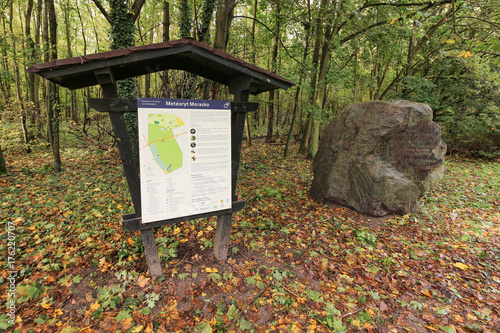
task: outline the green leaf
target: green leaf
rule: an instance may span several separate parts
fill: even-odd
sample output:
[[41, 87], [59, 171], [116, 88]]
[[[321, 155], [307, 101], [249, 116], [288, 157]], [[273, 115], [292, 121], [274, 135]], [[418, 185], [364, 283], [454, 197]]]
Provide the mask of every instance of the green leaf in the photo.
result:
[[245, 320], [242, 316], [238, 322], [240, 329], [244, 331], [246, 330], [250, 330], [252, 327], [252, 323], [246, 320]]
[[227, 314], [228, 319], [231, 320], [232, 320], [237, 317], [237, 316], [239, 312], [238, 308], [233, 304], [229, 307]]
[[9, 323], [9, 319], [10, 320], [12, 319], [8, 317], [7, 316], [5, 313], [1, 313], [3, 314], [0, 314], [0, 329], [1, 329], [5, 330], [13, 326], [13, 325]]
[[130, 318], [130, 314], [128, 310], [122, 310], [115, 318], [116, 321], [119, 322], [124, 319], [126, 319]]

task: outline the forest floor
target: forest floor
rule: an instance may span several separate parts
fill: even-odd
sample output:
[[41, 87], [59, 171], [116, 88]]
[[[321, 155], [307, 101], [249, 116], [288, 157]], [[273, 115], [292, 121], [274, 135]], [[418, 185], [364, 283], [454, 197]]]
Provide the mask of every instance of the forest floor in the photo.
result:
[[[285, 332], [500, 332], [500, 164], [447, 156], [445, 177], [437, 188], [422, 199], [422, 211], [418, 214], [372, 218], [337, 205], [316, 203], [307, 196], [312, 177], [311, 163], [297, 155], [282, 159], [283, 145], [270, 146], [255, 142], [253, 147], [243, 147], [239, 188], [240, 198], [247, 201], [246, 207], [234, 216], [228, 261], [217, 261], [213, 255], [214, 217], [155, 229], [155, 235], [165, 277], [153, 280], [148, 274], [139, 233], [125, 232], [120, 225], [121, 214], [133, 211], [117, 153], [80, 148], [63, 149], [64, 171], [59, 175], [51, 172], [51, 156], [48, 149], [25, 155], [4, 152], [10, 174], [0, 177], [0, 250], [1, 255], [0, 329], [18, 332]], [[15, 301], [15, 321], [13, 327], [9, 322], [8, 298]]]

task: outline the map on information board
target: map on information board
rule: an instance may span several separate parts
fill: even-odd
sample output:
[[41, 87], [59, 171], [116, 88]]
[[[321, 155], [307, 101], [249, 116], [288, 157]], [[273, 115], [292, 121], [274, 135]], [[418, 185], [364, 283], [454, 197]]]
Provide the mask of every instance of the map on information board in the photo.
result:
[[146, 223], [226, 209], [231, 208], [231, 110], [229, 101], [140, 98], [138, 102], [139, 137], [142, 221]]

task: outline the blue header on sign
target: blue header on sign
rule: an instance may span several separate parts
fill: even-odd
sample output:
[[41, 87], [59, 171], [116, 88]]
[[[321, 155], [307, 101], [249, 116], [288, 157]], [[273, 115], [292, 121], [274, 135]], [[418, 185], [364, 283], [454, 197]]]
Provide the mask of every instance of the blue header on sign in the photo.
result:
[[159, 108], [163, 109], [165, 108], [188, 109], [231, 109], [229, 101], [213, 100], [170, 99], [156, 98], [138, 98], [137, 101], [138, 108]]

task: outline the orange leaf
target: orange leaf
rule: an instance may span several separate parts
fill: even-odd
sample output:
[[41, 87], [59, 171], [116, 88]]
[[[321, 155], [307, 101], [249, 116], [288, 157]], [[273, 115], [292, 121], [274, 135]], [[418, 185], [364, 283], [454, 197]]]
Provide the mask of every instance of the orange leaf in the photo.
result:
[[90, 309], [92, 313], [93, 312], [100, 308], [102, 306], [96, 301], [90, 305]]
[[150, 278], [146, 278], [145, 276], [141, 275], [140, 275], [138, 279], [138, 285], [142, 288], [146, 287], [149, 283]]

